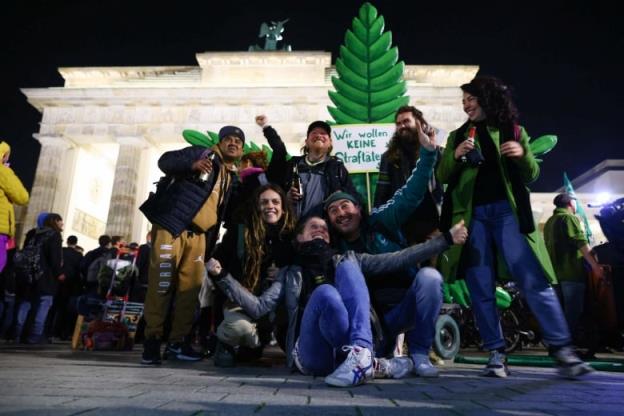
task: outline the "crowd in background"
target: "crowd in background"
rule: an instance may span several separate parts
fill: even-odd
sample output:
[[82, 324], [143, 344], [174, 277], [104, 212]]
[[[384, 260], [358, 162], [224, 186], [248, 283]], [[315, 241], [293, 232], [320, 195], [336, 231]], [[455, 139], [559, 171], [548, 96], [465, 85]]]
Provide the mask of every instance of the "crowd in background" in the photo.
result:
[[[369, 214], [342, 161], [332, 155], [331, 125], [319, 120], [309, 124], [302, 156], [287, 157], [286, 147], [264, 114], [256, 118], [273, 152], [270, 162], [263, 151], [242, 154], [246, 134], [236, 126], [222, 127], [218, 144], [208, 149], [196, 145], [163, 154], [158, 165], [165, 175], [140, 209], [153, 224], [146, 244], [126, 243], [121, 236], [100, 236], [99, 247], [83, 255], [75, 235], [67, 238], [67, 247], [62, 247], [63, 220], [57, 213], [42, 213], [19, 251], [14, 244], [12, 204], [27, 204], [28, 194], [8, 166], [8, 148], [3, 141], [0, 146], [3, 155], [1, 204], [10, 217], [0, 219], [0, 266], [3, 295], [1, 336], [15, 342], [40, 343], [72, 337], [79, 298], [110, 296], [99, 275], [109, 260], [128, 254], [136, 268], [121, 296], [127, 301], [145, 303], [144, 322], [137, 335], [144, 343], [142, 362], [148, 365], [160, 364], [163, 356], [195, 362], [213, 353], [215, 365], [224, 367], [259, 358], [268, 343], [279, 343], [286, 353], [288, 365], [304, 374], [324, 375], [328, 384], [339, 386], [359, 385], [375, 377], [438, 376], [438, 371], [429, 356], [443, 296], [442, 283], [465, 279], [484, 350], [490, 353], [483, 375], [502, 378], [509, 375], [503, 335], [494, 299], [497, 280], [514, 279], [540, 325], [546, 346], [564, 377], [577, 377], [592, 370], [575, 353], [571, 328], [575, 330], [583, 312], [587, 261], [595, 278], [605, 278], [575, 217], [574, 196], [565, 193], [555, 198], [555, 212], [545, 229], [546, 245], [533, 220], [528, 185], [539, 176], [539, 166], [530, 149], [528, 132], [518, 124], [518, 115], [508, 87], [495, 77], [478, 77], [461, 87], [467, 121], [449, 135], [445, 149], [437, 144], [436, 130], [414, 106], [400, 107], [395, 116], [396, 131], [382, 157], [373, 210]], [[407, 350], [398, 355], [396, 338], [404, 333]], [[560, 283], [562, 300], [552, 287]]]

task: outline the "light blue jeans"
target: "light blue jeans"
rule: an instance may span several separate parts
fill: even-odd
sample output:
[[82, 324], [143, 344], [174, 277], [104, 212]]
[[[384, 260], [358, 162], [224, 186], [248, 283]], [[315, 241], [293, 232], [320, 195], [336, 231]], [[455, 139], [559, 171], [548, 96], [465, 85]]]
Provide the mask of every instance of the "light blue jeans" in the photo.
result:
[[530, 308], [541, 326], [544, 340], [549, 346], [563, 346], [571, 343], [569, 330], [558, 299], [547, 279], [538, 260], [528, 244], [524, 235], [520, 233], [518, 223], [508, 201], [500, 201], [475, 207], [469, 231], [469, 238], [464, 249], [468, 251], [467, 266], [465, 278], [472, 301], [472, 307], [485, 350], [494, 350], [505, 346], [495, 299], [495, 283], [496, 261], [492, 248], [494, 245], [498, 253], [503, 258], [512, 277], [516, 281]]
[[[48, 312], [53, 302], [53, 296], [49, 295], [41, 295], [32, 303], [36, 303], [36, 312], [31, 332], [27, 339], [27, 343], [36, 343], [40, 341], [43, 333]], [[18, 306], [16, 325], [15, 329], [16, 339], [19, 341], [22, 335], [23, 329], [30, 310], [33, 305], [30, 301], [21, 301]]]
[[313, 292], [304, 310], [298, 343], [299, 347], [299, 358], [302, 365], [308, 373], [315, 375], [326, 375], [332, 372], [337, 366], [336, 353], [343, 345], [355, 345], [368, 348], [372, 351], [372, 334], [370, 320], [370, 302], [368, 290], [359, 265], [351, 261], [344, 260], [338, 265], [335, 272], [335, 285], [324, 284], [317, 287]]

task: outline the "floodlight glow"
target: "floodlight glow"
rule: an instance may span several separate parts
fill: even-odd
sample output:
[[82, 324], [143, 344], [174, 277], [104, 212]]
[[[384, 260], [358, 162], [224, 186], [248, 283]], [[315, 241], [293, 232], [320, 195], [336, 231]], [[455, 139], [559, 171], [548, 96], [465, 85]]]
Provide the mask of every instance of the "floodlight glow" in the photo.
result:
[[604, 204], [608, 202], [612, 199], [612, 195], [608, 192], [601, 192], [596, 195], [596, 202], [600, 204]]

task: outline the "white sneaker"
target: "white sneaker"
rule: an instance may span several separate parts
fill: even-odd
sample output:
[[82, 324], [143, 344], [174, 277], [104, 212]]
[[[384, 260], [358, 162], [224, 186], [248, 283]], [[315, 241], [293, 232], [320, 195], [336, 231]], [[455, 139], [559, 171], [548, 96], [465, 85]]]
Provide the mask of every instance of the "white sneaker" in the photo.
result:
[[483, 376], [503, 378], [506, 378], [510, 373], [507, 366], [507, 359], [505, 354], [494, 350], [490, 352], [490, 356], [487, 364], [482, 374]]
[[325, 378], [325, 383], [331, 386], [342, 387], [356, 386], [364, 383], [368, 380], [373, 378], [374, 374], [372, 354], [368, 348], [356, 346], [344, 346], [342, 351], [350, 351], [346, 359], [334, 372]]
[[413, 361], [413, 372], [418, 376], [428, 378], [434, 378], [439, 376], [439, 371], [431, 362], [427, 354], [414, 354], [410, 357]]
[[562, 378], [575, 379], [583, 375], [593, 372], [593, 368], [586, 363], [582, 361], [572, 349], [570, 346], [563, 346], [555, 352], [551, 354], [552, 357], [556, 362], [558, 373]]
[[392, 378], [397, 379], [402, 378], [411, 371], [414, 369], [414, 363], [410, 357], [400, 356], [402, 357], [394, 357], [390, 359], [384, 358], [374, 358], [374, 378]]

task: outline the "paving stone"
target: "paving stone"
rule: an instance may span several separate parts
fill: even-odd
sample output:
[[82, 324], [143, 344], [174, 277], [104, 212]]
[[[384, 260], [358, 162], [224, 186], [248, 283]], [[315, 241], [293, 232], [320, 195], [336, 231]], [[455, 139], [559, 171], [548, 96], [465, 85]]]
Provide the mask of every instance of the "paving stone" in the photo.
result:
[[595, 373], [579, 382], [558, 379], [553, 369], [527, 368], [514, 368], [512, 376], [504, 380], [480, 377], [480, 366], [447, 364], [438, 379], [424, 379], [412, 376], [401, 380], [378, 380], [363, 386], [345, 389], [333, 388], [324, 384], [323, 377], [309, 377], [294, 373], [282, 366], [274, 367], [247, 366], [224, 370], [215, 368], [210, 360], [197, 363], [166, 362], [162, 366], [148, 367], [139, 365], [140, 351], [124, 352], [72, 352], [65, 346], [52, 345], [39, 349], [0, 345], [0, 414], [21, 415], [41, 414], [58, 415], [121, 415], [180, 416], [281, 415], [285, 416], [316, 415], [328, 416], [341, 415], [365, 416], [372, 415], [477, 415], [560, 416], [624, 414], [624, 373]]

